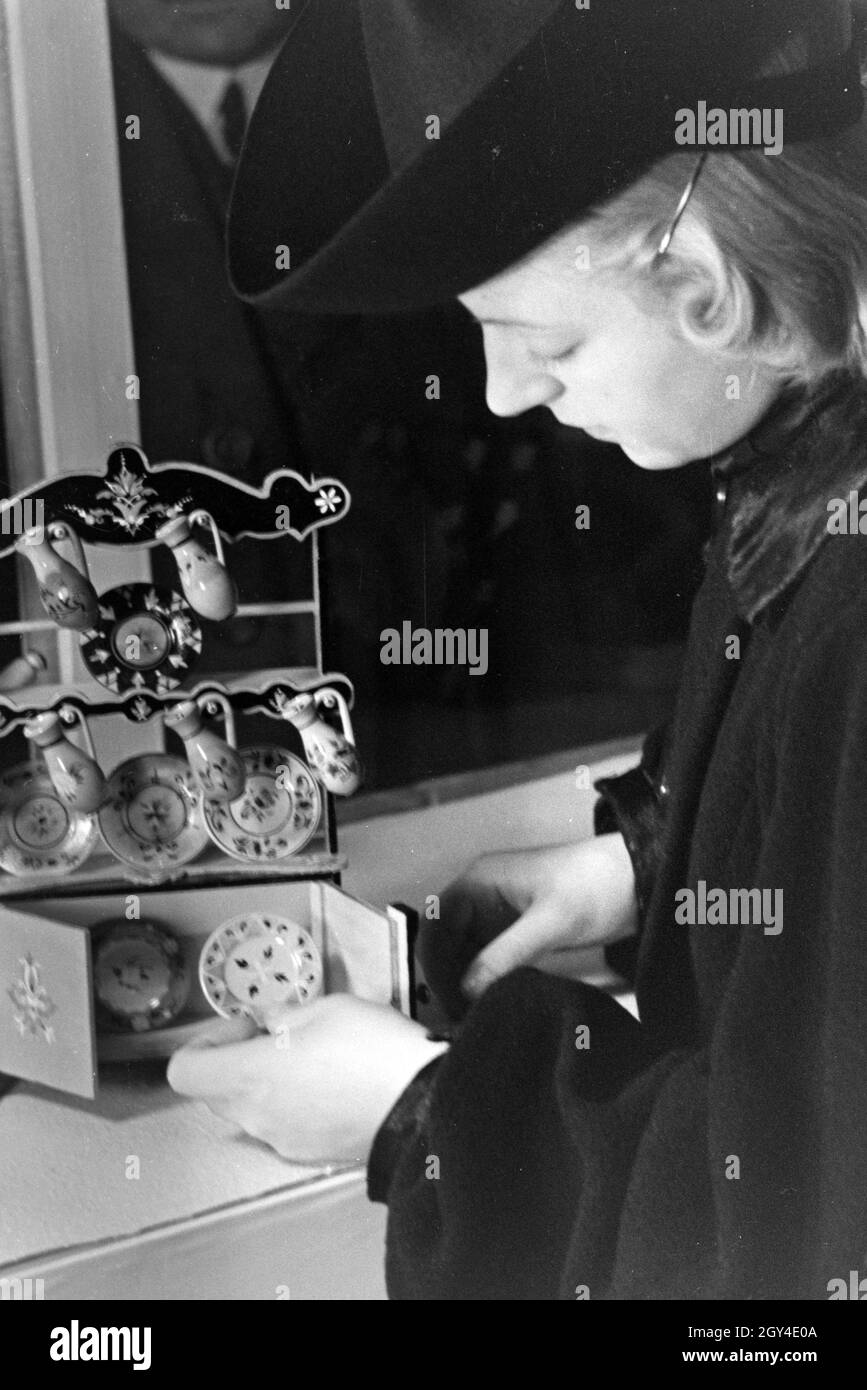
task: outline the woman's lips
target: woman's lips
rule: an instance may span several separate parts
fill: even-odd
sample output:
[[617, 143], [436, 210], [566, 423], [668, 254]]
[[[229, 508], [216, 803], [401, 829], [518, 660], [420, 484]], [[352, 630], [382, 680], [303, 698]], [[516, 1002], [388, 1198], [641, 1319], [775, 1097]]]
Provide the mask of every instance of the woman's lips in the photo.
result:
[[574, 428], [578, 428], [592, 437], [603, 442], [611, 442], [616, 440], [617, 436], [611, 431], [600, 426], [583, 424], [579, 425], [572, 425], [571, 422], [564, 421], [561, 423], [569, 424]]
[[611, 442], [616, 441], [617, 437], [616, 433], [603, 427], [592, 424], [580, 423], [564, 417], [552, 406], [548, 406], [552, 413], [559, 423], [569, 428], [580, 430], [603, 442]]

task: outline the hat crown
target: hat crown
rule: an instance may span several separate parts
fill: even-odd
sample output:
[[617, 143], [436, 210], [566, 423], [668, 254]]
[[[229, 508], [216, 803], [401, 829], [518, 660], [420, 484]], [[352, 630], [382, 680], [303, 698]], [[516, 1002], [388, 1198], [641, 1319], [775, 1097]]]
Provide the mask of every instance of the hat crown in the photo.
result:
[[329, 0], [307, 0], [278, 57], [258, 103], [236, 177], [229, 220], [229, 268], [234, 287], [257, 305], [341, 313], [389, 311], [443, 302], [492, 277], [638, 178], [655, 161], [680, 149], [678, 112], [706, 108], [782, 111], [787, 145], [854, 128], [864, 110], [848, 0], [331, 0]]
[[[394, 173], [412, 162], [428, 146], [427, 121], [435, 115], [443, 128], [455, 120], [504, 69], [559, 10], [571, 23], [562, 36], [581, 43], [581, 24], [599, 34], [600, 18], [573, 0], [358, 0], [375, 101], [389, 165]], [[592, 0], [593, 8], [605, 7], [602, 25], [613, 36], [621, 34], [624, 74], [634, 62], [638, 73], [658, 65], [674, 73], [695, 71], [706, 63], [707, 98], [712, 99], [714, 77], [755, 75], [778, 68], [777, 55], [799, 50], [805, 65], [846, 48], [851, 15], [850, 0], [692, 0], [685, 6], [681, 0]], [[621, 46], [615, 41], [608, 54], [609, 61]]]
[[383, 139], [391, 168], [395, 171], [414, 160], [426, 145], [426, 121], [436, 115], [443, 126], [449, 125], [523, 48], [565, 0], [360, 0], [361, 19]]

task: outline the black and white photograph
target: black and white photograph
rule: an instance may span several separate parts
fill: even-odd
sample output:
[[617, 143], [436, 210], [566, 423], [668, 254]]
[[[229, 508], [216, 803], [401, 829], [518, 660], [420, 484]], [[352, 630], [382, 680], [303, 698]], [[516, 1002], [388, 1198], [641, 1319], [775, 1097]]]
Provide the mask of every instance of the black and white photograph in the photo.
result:
[[[867, 8], [866, 0], [0, 0], [0, 1302], [7, 1317], [39, 1317], [28, 1355], [53, 1378], [102, 1362], [155, 1373], [177, 1365], [176, 1336], [202, 1347], [201, 1375], [229, 1370], [205, 1304], [396, 1301], [576, 1302], [584, 1347], [640, 1369], [729, 1362], [832, 1366], [852, 1318], [818, 1304], [867, 1301]], [[296, 1324], [290, 1307], [262, 1322], [248, 1312], [281, 1343]]]

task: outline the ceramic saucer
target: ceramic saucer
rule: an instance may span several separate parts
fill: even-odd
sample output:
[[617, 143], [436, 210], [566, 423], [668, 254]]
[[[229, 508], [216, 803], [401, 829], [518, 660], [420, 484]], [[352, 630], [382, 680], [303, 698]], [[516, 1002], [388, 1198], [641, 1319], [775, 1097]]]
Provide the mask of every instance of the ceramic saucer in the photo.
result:
[[204, 802], [204, 816], [208, 833], [219, 848], [232, 857], [247, 862], [277, 861], [290, 856], [302, 848], [315, 833], [321, 816], [322, 800], [318, 785], [304, 762], [287, 750], [274, 746], [259, 746], [240, 751], [246, 774], [245, 790], [239, 798], [227, 803]]
[[0, 778], [0, 868], [16, 875], [39, 874], [67, 874], [79, 867], [89, 856], [98, 840], [96, 815], [78, 812], [66, 807], [42, 763], [27, 763], [13, 768]]
[[262, 1027], [268, 1012], [286, 1005], [307, 1003], [321, 991], [323, 976], [322, 958], [310, 934], [290, 919], [274, 914], [246, 913], [222, 923], [206, 940], [200, 955], [199, 976], [204, 995], [217, 1013], [228, 1018], [249, 1017]]
[[120, 918], [97, 924], [92, 929], [95, 937], [93, 973], [100, 1025], [113, 1030], [144, 1032], [173, 1023], [186, 1003], [191, 981], [181, 944], [170, 932], [150, 921]]
[[115, 769], [108, 781], [106, 799], [98, 814], [99, 826], [107, 846], [117, 858], [131, 867], [153, 875], [195, 859], [207, 843], [207, 834], [203, 825], [201, 793], [187, 761], [169, 754], [156, 753], [143, 755], [127, 760]]
[[202, 649], [202, 633], [194, 612], [181, 595], [148, 583], [136, 583], [107, 590], [99, 599], [99, 620], [95, 627], [81, 634], [81, 656], [91, 675], [113, 693], [122, 695], [130, 691], [148, 690], [161, 695], [179, 686], [193, 667]]

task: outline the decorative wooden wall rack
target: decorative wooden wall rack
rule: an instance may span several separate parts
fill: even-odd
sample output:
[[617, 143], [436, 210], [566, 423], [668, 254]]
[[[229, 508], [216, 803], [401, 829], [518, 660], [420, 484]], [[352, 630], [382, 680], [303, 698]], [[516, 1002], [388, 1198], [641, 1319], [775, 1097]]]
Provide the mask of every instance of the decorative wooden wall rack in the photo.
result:
[[[132, 670], [118, 658], [115, 644], [81, 633], [82, 650], [96, 679], [69, 685], [46, 684], [0, 695], [0, 740], [44, 712], [55, 712], [67, 726], [118, 714], [135, 726], [156, 721], [183, 701], [195, 700], [206, 713], [217, 714], [226, 701], [235, 715], [263, 714], [285, 725], [285, 707], [299, 695], [321, 693], [325, 708], [336, 703], [332, 691], [351, 709], [355, 700], [352, 683], [344, 674], [323, 670], [318, 548], [315, 533], [345, 517], [351, 503], [347, 488], [335, 477], [308, 480], [291, 469], [274, 470], [258, 488], [193, 463], [169, 462], [152, 465], [137, 445], [115, 447], [102, 470], [64, 473], [28, 487], [0, 503], [0, 559], [13, 564], [21, 521], [35, 521], [49, 538], [67, 539], [70, 527], [79, 541], [90, 547], [150, 548], [158, 545], [157, 530], [173, 518], [197, 512], [208, 512], [225, 543], [251, 538], [264, 542], [313, 539], [311, 562], [311, 598], [267, 604], [269, 615], [306, 614], [312, 619], [315, 662], [221, 677], [206, 674], [194, 682], [194, 657], [202, 642], [190, 643], [191, 660], [163, 677], [157, 668]], [[344, 861], [339, 857], [332, 796], [321, 788], [322, 819], [316, 838], [320, 848], [272, 858], [265, 853], [226, 859], [216, 844], [190, 862], [140, 873], [97, 848], [66, 874], [59, 863], [50, 864], [51, 873], [22, 871], [19, 855], [14, 873], [0, 873], [0, 896], [20, 897], [45, 890], [47, 876], [60, 895], [98, 888], [116, 889], [120, 881], [195, 883], [235, 882], [248, 877], [325, 877], [337, 883]], [[160, 585], [135, 584], [100, 595], [100, 614], [106, 625], [130, 621], [124, 602], [160, 617]], [[5, 789], [0, 775], [0, 857], [3, 852], [3, 835], [16, 837], [14, 795], [23, 796], [20, 786]], [[22, 620], [14, 626], [23, 636], [47, 628], [44, 619]], [[298, 743], [294, 731], [274, 740], [277, 747]]]

